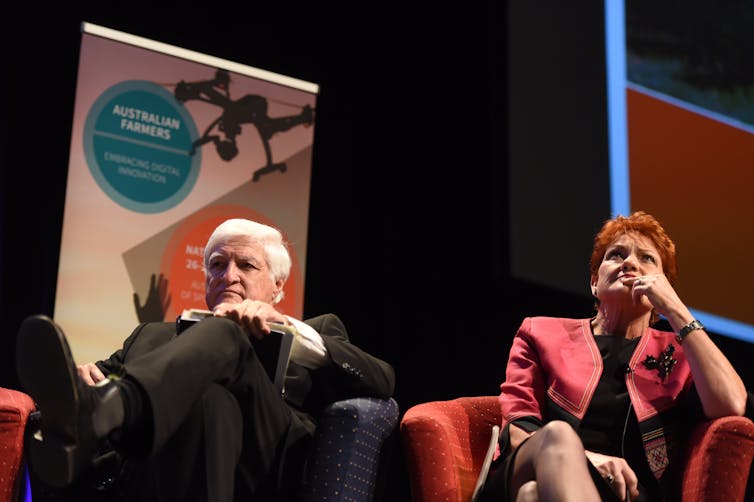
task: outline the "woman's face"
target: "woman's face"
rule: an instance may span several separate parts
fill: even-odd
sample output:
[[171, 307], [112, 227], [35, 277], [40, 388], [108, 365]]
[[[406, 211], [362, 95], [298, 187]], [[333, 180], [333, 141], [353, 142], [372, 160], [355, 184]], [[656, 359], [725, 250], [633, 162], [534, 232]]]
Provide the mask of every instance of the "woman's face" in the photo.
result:
[[[661, 258], [659, 253], [651, 240], [638, 233], [620, 234], [607, 248], [596, 275], [591, 278], [592, 293], [599, 299], [601, 305], [606, 303], [631, 301], [632, 283], [624, 284], [622, 279], [663, 273]], [[651, 309], [651, 303], [642, 295], [642, 304]]]

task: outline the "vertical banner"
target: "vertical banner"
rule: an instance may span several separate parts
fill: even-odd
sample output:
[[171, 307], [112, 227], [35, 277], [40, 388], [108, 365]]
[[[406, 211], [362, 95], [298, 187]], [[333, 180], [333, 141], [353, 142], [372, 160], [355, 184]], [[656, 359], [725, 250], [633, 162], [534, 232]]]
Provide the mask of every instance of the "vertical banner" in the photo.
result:
[[248, 218], [280, 228], [290, 245], [293, 265], [280, 308], [291, 316], [302, 317], [312, 152], [317, 85], [84, 22], [75, 102], [54, 317], [69, 337], [76, 361], [87, 362], [109, 356], [140, 321], [173, 320], [184, 308], [204, 308], [203, 246], [214, 227], [227, 218]]

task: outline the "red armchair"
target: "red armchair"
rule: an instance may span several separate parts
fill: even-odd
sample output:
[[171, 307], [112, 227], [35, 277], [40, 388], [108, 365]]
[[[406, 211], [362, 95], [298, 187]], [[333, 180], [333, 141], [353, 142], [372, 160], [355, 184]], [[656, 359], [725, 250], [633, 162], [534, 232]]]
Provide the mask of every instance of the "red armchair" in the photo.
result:
[[[501, 413], [496, 396], [474, 396], [419, 404], [406, 411], [400, 423], [400, 433], [408, 470], [413, 502], [468, 502], [471, 498], [488, 447], [493, 425], [501, 424]], [[743, 501], [754, 451], [754, 422], [744, 417], [727, 417], [701, 424], [694, 430], [683, 475], [682, 490], [684, 502], [724, 502]]]
[[29, 498], [24, 475], [24, 467], [23, 448], [25, 429], [30, 413], [34, 410], [35, 406], [30, 396], [18, 391], [0, 387], [0, 502], [14, 502], [23, 498]]

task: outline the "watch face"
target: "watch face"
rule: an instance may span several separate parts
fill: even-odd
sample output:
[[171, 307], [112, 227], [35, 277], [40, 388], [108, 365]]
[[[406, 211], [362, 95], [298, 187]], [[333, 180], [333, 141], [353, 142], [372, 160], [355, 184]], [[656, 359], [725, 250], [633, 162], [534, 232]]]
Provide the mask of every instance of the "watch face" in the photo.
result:
[[694, 320], [685, 326], [679, 331], [678, 336], [679, 341], [684, 339], [687, 334], [693, 331], [700, 329], [704, 329], [702, 323], [697, 320]]

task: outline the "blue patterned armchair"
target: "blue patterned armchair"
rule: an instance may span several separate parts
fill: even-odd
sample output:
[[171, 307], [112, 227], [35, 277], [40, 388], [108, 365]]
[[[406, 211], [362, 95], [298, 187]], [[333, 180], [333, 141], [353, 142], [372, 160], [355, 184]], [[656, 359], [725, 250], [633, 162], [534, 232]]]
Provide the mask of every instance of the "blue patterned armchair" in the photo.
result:
[[321, 417], [316, 433], [301, 496], [301, 502], [328, 501], [350, 501], [369, 502], [380, 498], [385, 465], [399, 419], [399, 409], [395, 399], [354, 398], [335, 402], [328, 406]]

